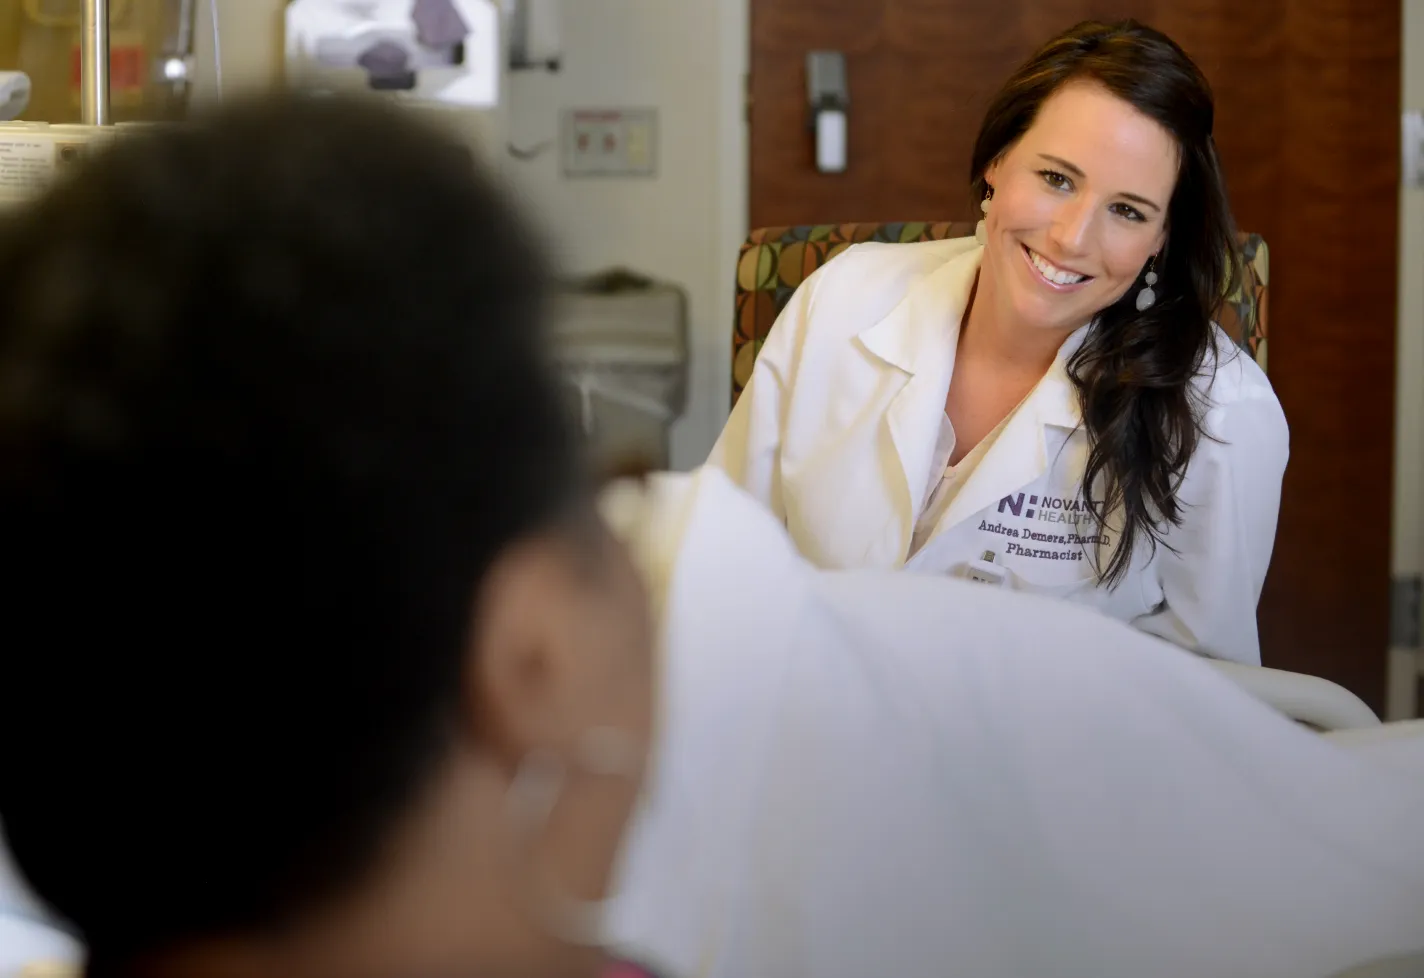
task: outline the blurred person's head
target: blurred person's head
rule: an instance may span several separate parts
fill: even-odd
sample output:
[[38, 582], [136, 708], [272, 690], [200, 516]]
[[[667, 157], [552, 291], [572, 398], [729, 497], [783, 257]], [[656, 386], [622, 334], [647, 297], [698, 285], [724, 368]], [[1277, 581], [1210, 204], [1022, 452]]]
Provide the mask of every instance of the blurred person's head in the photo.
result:
[[0, 239], [0, 504], [7, 571], [6, 707], [0, 711], [0, 814], [16, 861], [41, 897], [85, 938], [96, 973], [422, 976], [575, 974], [592, 963], [584, 901], [602, 896], [638, 787], [651, 716], [650, 639], [644, 596], [626, 557], [597, 520], [541, 330], [544, 265], [524, 226], [462, 146], [393, 108], [332, 98], [236, 103], [197, 123], [120, 137], [36, 202], [6, 216]]

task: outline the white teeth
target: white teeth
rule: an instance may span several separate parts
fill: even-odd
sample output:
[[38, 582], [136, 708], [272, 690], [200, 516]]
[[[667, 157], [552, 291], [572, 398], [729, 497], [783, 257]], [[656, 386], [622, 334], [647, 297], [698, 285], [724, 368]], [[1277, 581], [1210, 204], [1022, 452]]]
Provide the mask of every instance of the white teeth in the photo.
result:
[[1034, 265], [1046, 279], [1055, 284], [1066, 286], [1079, 283], [1085, 280], [1087, 276], [1070, 272], [1059, 268], [1048, 261], [1037, 253], [1029, 249], [1029, 254]]

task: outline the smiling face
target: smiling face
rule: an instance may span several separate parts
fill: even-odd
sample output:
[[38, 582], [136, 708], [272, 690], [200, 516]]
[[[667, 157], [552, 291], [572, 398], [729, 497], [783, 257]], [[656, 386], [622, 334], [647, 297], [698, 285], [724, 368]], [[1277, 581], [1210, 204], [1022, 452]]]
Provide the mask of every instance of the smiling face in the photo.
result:
[[1088, 80], [1069, 82], [1043, 102], [1030, 129], [985, 171], [994, 196], [985, 220], [988, 234], [981, 287], [992, 294], [999, 312], [1028, 327], [1067, 331], [1080, 327], [1124, 295], [1165, 242], [1167, 209], [1178, 174], [1179, 148], [1169, 131], [1097, 83]]

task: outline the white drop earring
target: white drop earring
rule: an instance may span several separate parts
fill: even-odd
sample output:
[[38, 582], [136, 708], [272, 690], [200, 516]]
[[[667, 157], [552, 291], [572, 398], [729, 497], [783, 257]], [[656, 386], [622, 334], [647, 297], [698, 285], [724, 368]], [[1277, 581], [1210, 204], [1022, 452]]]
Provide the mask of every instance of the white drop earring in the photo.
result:
[[1149, 258], [1148, 269], [1144, 276], [1146, 286], [1138, 292], [1136, 299], [1136, 309], [1140, 312], [1145, 311], [1156, 302], [1156, 293], [1152, 287], [1158, 282], [1158, 274], [1154, 271], [1156, 255]]
[[[977, 241], [981, 246], [987, 244], [987, 232], [985, 220], [981, 219], [977, 223], [975, 231], [975, 237]], [[986, 194], [980, 204], [981, 212], [987, 215], [993, 195], [993, 188], [989, 186], [986, 190]]]

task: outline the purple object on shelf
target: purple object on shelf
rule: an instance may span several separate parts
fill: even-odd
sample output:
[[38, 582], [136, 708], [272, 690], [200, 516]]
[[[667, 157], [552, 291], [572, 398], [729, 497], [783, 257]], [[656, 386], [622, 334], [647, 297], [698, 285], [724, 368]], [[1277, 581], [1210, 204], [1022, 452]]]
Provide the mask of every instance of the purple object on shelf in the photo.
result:
[[470, 31], [468, 26], [451, 0], [415, 0], [412, 17], [416, 27], [419, 42], [426, 47], [437, 48], [451, 47], [463, 41]]
[[366, 50], [357, 58], [357, 63], [374, 77], [403, 75], [409, 71], [409, 53], [400, 45], [390, 40], [381, 40]]
[[399, 44], [388, 40], [381, 40], [366, 50], [358, 57], [357, 64], [367, 72], [371, 88], [377, 90], [409, 90], [414, 88], [416, 81], [415, 74], [409, 67], [409, 52]]

